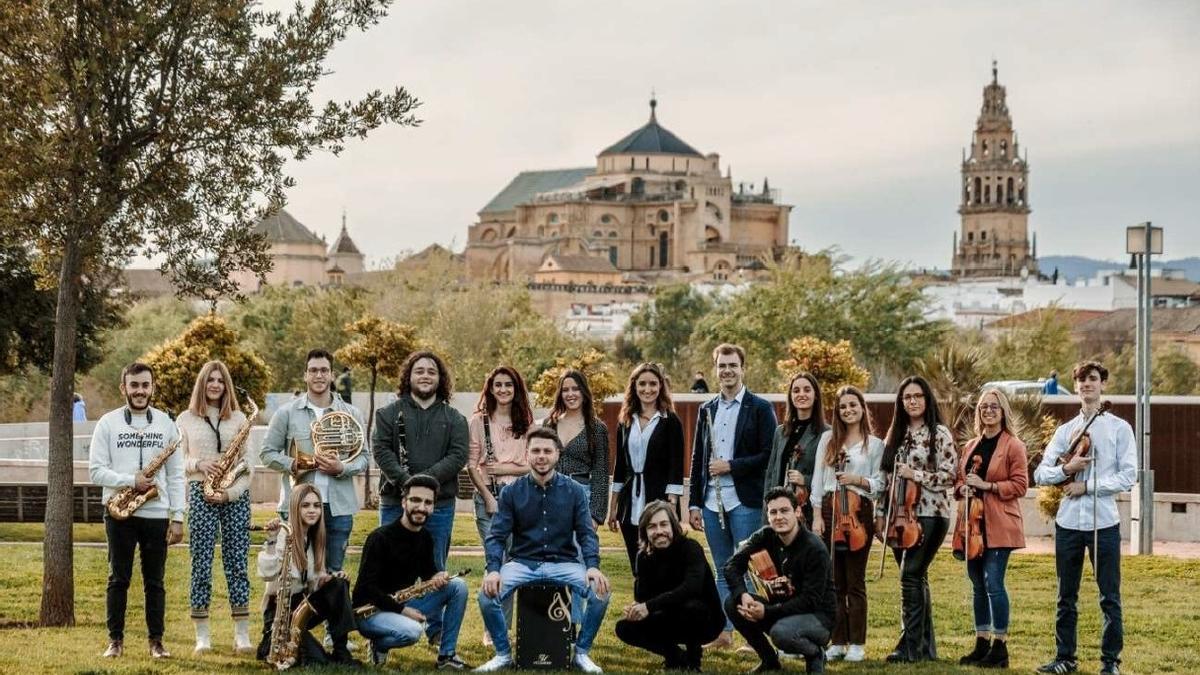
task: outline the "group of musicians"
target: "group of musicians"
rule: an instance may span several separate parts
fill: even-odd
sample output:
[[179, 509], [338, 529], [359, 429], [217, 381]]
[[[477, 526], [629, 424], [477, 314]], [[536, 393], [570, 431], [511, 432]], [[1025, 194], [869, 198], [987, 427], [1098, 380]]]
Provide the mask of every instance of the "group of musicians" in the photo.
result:
[[[249, 425], [226, 366], [214, 360], [199, 370], [188, 409], [175, 421], [151, 404], [155, 374], [142, 362], [123, 369], [120, 386], [127, 403], [98, 420], [89, 451], [90, 480], [104, 487], [105, 502], [124, 489], [149, 497], [131, 514], [105, 516], [110, 568], [107, 592], [108, 658], [123, 655], [126, 600], [135, 550], [140, 548], [150, 654], [164, 659], [165, 561], [169, 544], [181, 542], [183, 519], [188, 518], [191, 556], [190, 597], [197, 655], [212, 649], [209, 618], [214, 550], [219, 539], [234, 627], [233, 648], [271, 661], [284, 638], [279, 613], [305, 605], [303, 625], [289, 626], [295, 663], [355, 664], [348, 635], [355, 630], [367, 639], [367, 660], [382, 666], [391, 651], [426, 639], [438, 648], [437, 669], [468, 669], [456, 651], [469, 593], [464, 580], [446, 569], [461, 470], [471, 482], [486, 571], [477, 599], [494, 657], [475, 670], [491, 671], [513, 666], [511, 598], [518, 587], [543, 582], [571, 588], [573, 621], [579, 625], [572, 666], [599, 673], [591, 650], [607, 610], [611, 585], [600, 569], [599, 527], [607, 526], [622, 535], [634, 579], [634, 602], [623, 608], [614, 630], [619, 640], [662, 656], [664, 668], [700, 671], [703, 650], [732, 648], [735, 629], [761, 660], [755, 672], [781, 669], [780, 655], [803, 659], [807, 672], [823, 672], [827, 661], [865, 659], [868, 608], [865, 582], [873, 539], [891, 548], [899, 571], [902, 629], [889, 663], [938, 659], [928, 572], [950, 529], [951, 509], [963, 504], [953, 543], [973, 586], [975, 646], [959, 663], [1008, 668], [1009, 603], [1004, 579], [1010, 553], [1024, 545], [1019, 499], [1028, 489], [1028, 460], [1004, 392], [984, 390], [975, 408], [974, 437], [960, 452], [925, 379], [909, 376], [898, 388], [892, 424], [881, 439], [860, 389], [845, 385], [827, 402], [813, 374], [797, 373], [787, 386], [784, 423], [778, 425], [773, 406], [743, 385], [747, 357], [742, 347], [722, 343], [712, 354], [720, 394], [700, 407], [692, 443], [688, 523], [705, 537], [713, 565], [681, 525], [685, 434], [661, 366], [645, 362], [631, 372], [617, 420], [615, 467], [608, 469], [609, 430], [599, 418], [585, 374], [572, 370], [561, 375], [550, 416], [535, 424], [523, 377], [509, 366], [491, 371], [470, 420], [451, 407], [452, 376], [445, 362], [431, 350], [412, 353], [403, 367], [398, 400], [376, 411], [368, 450], [380, 469], [380, 527], [367, 536], [354, 586], [342, 570], [358, 504], [352, 478], [368, 468], [368, 451], [346, 458], [314, 451], [313, 424], [336, 410], [362, 424], [361, 412], [333, 391], [333, 356], [317, 348], [305, 359], [305, 391], [273, 414], [258, 459], [282, 475], [280, 507], [256, 562], [266, 584], [262, 637], [256, 649], [249, 636], [249, 474], [211, 486], [244, 441]], [[1118, 673], [1122, 646], [1119, 519], [1114, 497], [1135, 482], [1135, 447], [1130, 426], [1100, 405], [1109, 372], [1098, 362], [1084, 361], [1073, 370], [1081, 413], [1058, 428], [1033, 476], [1037, 485], [1062, 487], [1055, 537], [1058, 596], [1055, 656], [1039, 672], [1076, 672], [1076, 610], [1084, 551], [1094, 567], [1104, 616], [1100, 673]], [[318, 643], [308, 631], [324, 622], [327, 639]]]

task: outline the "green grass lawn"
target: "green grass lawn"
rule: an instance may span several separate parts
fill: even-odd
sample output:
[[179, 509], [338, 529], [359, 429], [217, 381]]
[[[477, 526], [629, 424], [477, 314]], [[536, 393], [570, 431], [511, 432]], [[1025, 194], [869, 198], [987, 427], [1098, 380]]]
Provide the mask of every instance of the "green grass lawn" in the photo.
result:
[[[167, 572], [168, 601], [166, 645], [176, 657], [165, 663], [151, 662], [144, 646], [143, 605], [137, 571], [131, 588], [127, 624], [127, 654], [121, 661], [102, 661], [98, 656], [105, 644], [104, 595], [107, 567], [104, 548], [75, 550], [76, 627], [68, 629], [21, 628], [37, 619], [42, 569], [41, 526], [0, 526], [0, 541], [26, 541], [35, 543], [0, 547], [7, 563], [0, 567], [0, 626], [0, 672], [264, 672], [265, 666], [251, 659], [232, 655], [232, 631], [223, 579], [217, 565], [212, 613], [214, 652], [202, 658], [191, 657], [192, 629], [188, 614], [189, 560], [185, 549], [171, 549]], [[1129, 673], [1200, 673], [1200, 653], [1194, 643], [1200, 632], [1200, 561], [1128, 556], [1123, 562], [1125, 633], [1124, 667]], [[973, 643], [969, 588], [963, 568], [946, 552], [938, 556], [931, 572], [941, 662], [934, 665], [892, 666], [881, 663], [898, 635], [899, 598], [895, 566], [889, 562], [882, 581], [869, 581], [870, 621], [866, 663], [832, 665], [830, 672], [867, 673], [881, 668], [900, 673], [978, 672], [955, 664]], [[1010, 644], [1013, 670], [1028, 672], [1052, 656], [1055, 589], [1053, 558], [1041, 555], [1014, 555], [1007, 578], [1013, 606]], [[647, 654], [621, 646], [611, 630], [621, 607], [632, 600], [631, 580], [624, 555], [606, 555], [602, 568], [614, 583], [615, 593], [605, 625], [593, 650], [594, 659], [609, 672], [641, 672], [658, 670], [659, 662]], [[1097, 671], [1100, 613], [1090, 572], [1085, 571], [1081, 595], [1080, 644], [1083, 672]], [[492, 655], [481, 645], [482, 623], [476, 604], [469, 604], [459, 651], [474, 666]], [[388, 667], [404, 670], [429, 669], [435, 652], [423, 645], [392, 652]], [[724, 653], [705, 656], [706, 672], [743, 672], [757, 664], [753, 656]], [[461, 513], [456, 520], [455, 545], [477, 544], [472, 519]], [[450, 568], [471, 567], [470, 585], [477, 590], [481, 576], [481, 556], [451, 557]], [[378, 519], [374, 512], [358, 515], [353, 542], [359, 544]], [[101, 526], [81, 525], [75, 531], [81, 540], [103, 541]], [[353, 575], [359, 563], [357, 554], [348, 555], [347, 570]], [[254, 582], [253, 607], [261, 601], [262, 583]], [[618, 538], [605, 533], [604, 544], [618, 546]], [[868, 573], [872, 578], [878, 569], [878, 552]], [[784, 662], [788, 668], [803, 670], [801, 662]], [[270, 515], [256, 512], [256, 522]]]

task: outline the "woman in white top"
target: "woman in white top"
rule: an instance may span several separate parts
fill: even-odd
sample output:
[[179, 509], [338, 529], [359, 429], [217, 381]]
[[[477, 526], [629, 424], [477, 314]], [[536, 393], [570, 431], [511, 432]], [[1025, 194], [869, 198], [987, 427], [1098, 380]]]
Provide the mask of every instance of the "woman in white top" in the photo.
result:
[[[272, 628], [276, 614], [277, 598], [281, 584], [287, 584], [292, 613], [305, 601], [315, 609], [315, 616], [303, 627], [298, 652], [298, 665], [319, 665], [333, 663], [358, 665], [347, 649], [348, 632], [356, 629], [351, 603], [348, 579], [344, 572], [329, 573], [326, 567], [327, 543], [322, 496], [315, 484], [301, 483], [291, 491], [288, 507], [288, 519], [291, 529], [285, 550], [278, 546], [280, 523], [276, 518], [266, 525], [268, 537], [257, 559], [259, 576], [266, 581], [263, 636], [258, 648], [258, 659], [264, 659], [271, 650]], [[329, 655], [309, 632], [310, 628], [323, 622], [327, 623], [327, 633], [332, 637], [333, 651]], [[291, 557], [285, 571], [283, 562]]]
[[636, 577], [636, 560], [639, 547], [638, 523], [644, 506], [655, 500], [666, 500], [677, 510], [683, 490], [684, 435], [682, 423], [675, 412], [669, 389], [669, 382], [661, 367], [652, 363], [642, 363], [633, 370], [628, 381], [623, 404], [618, 417], [618, 441], [607, 521], [611, 530], [621, 532], [631, 567]]
[[[837, 391], [836, 412], [831, 429], [823, 433], [818, 445], [811, 495], [814, 515], [812, 530], [821, 537], [833, 553], [833, 575], [837, 598], [836, 616], [827, 659], [864, 660], [867, 622], [867, 601], [865, 575], [873, 534], [873, 499], [882, 492], [883, 480], [880, 466], [884, 448], [882, 440], [873, 435], [873, 423], [862, 392], [854, 386], [844, 386]], [[835, 543], [830, 540], [837, 524], [833, 516], [833, 501], [841, 497], [841, 490], [858, 497], [860, 507], [853, 513], [865, 531], [865, 541], [855, 551], [850, 543]]]
[[207, 475], [213, 475], [233, 439], [246, 421], [246, 416], [240, 409], [228, 368], [220, 361], [209, 361], [202, 366], [195, 381], [188, 409], [179, 415], [177, 422], [181, 437], [180, 450], [185, 459], [185, 477], [187, 482], [189, 546], [191, 556], [190, 603], [196, 636], [195, 653], [200, 654], [211, 649], [209, 614], [212, 586], [212, 567], [216, 543], [222, 541], [222, 559], [234, 626], [234, 650], [239, 653], [254, 651], [249, 636], [249, 612], [250, 586], [247, 571], [250, 541], [248, 528], [250, 524], [249, 468], [234, 481], [232, 485], [212, 498], [205, 497], [201, 486]]

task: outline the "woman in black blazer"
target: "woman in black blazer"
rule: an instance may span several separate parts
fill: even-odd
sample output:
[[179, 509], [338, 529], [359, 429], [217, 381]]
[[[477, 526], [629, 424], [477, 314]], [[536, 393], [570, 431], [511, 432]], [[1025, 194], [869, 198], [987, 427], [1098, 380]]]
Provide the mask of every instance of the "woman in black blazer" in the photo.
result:
[[683, 492], [683, 468], [684, 440], [682, 423], [674, 412], [667, 378], [658, 364], [644, 363], [634, 369], [629, 378], [617, 428], [618, 442], [607, 520], [610, 530], [622, 532], [631, 568], [636, 576], [635, 563], [638, 551], [638, 522], [643, 508], [652, 501], [662, 499], [669, 501], [678, 512], [680, 496]]

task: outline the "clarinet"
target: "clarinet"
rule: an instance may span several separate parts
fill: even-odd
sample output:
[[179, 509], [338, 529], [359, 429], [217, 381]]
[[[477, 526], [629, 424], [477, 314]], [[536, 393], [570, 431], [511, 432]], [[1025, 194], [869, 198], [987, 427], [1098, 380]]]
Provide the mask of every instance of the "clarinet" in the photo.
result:
[[[719, 477], [716, 477], [714, 487], [718, 509], [718, 518], [721, 529], [723, 530], [727, 529], [726, 517], [726, 510], [723, 499], [722, 488]], [[714, 428], [713, 417], [710, 409], [705, 408], [709, 446], [710, 450], [709, 461], [711, 462], [717, 451], [714, 433]]]

